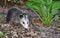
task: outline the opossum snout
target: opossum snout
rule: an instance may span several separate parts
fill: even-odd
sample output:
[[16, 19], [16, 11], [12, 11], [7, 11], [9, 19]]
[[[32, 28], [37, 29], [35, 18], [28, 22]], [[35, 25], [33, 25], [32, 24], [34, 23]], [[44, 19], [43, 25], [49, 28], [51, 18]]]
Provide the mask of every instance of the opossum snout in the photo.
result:
[[23, 17], [20, 22], [23, 27], [27, 29], [28, 27], [29, 29], [29, 22], [28, 18], [25, 18]]

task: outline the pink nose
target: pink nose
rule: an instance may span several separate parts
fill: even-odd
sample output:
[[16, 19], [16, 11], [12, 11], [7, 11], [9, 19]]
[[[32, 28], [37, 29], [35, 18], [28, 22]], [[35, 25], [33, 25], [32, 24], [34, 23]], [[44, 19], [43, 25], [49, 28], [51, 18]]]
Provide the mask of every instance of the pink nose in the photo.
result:
[[23, 26], [24, 28], [28, 29], [29, 28], [28, 25]]

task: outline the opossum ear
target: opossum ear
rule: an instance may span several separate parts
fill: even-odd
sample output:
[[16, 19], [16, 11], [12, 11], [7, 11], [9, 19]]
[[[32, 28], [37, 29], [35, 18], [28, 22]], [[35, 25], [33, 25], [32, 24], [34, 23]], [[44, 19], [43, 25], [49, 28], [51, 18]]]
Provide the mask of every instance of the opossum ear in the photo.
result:
[[31, 15], [26, 15], [26, 18], [31, 18]]
[[22, 18], [24, 16], [22, 14], [18, 17]]
[[28, 15], [26, 15], [26, 18], [28, 18]]

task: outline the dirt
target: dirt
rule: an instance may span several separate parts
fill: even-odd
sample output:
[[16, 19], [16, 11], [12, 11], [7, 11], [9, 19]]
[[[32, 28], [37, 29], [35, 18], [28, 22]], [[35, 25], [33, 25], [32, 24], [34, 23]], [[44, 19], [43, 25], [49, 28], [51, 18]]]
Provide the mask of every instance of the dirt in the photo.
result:
[[[29, 19], [30, 19], [30, 26], [29, 26], [29, 29], [26, 29], [22, 27], [22, 25], [18, 25], [18, 26], [12, 25], [9, 23], [9, 24], [5, 24], [2, 22], [0, 21], [0, 31], [2, 31], [5, 34], [2, 36], [2, 38], [60, 38], [60, 21], [57, 20], [57, 21], [54, 21], [51, 26], [48, 27], [44, 27], [44, 25], [42, 23], [37, 14], [33, 11], [31, 9], [27, 9], [27, 7], [26, 6], [18, 6], [18, 7], [15, 5], [15, 6], [12, 6], [16, 8], [21, 9], [21, 10], [23, 13], [27, 13], [28, 15], [30, 15]], [[4, 12], [7, 13], [8, 10], [8, 8], [2, 8], [0, 9], [0, 13]], [[9, 7], [9, 8], [12, 8], [12, 7]], [[18, 7], [19, 7], [19, 8]], [[4, 20], [4, 19], [3, 20]]]

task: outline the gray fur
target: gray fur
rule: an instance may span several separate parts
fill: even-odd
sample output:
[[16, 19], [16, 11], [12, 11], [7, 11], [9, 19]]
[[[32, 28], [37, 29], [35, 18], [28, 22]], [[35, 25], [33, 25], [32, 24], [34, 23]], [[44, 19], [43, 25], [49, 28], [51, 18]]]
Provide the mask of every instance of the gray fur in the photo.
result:
[[[9, 23], [10, 21], [14, 23], [15, 24], [21, 24], [23, 27], [28, 28], [29, 24], [28, 16], [26, 14], [22, 13], [23, 12], [15, 8], [11, 8], [13, 9], [9, 9], [8, 12], [6, 20], [6, 23]], [[24, 21], [25, 24], [23, 24]], [[27, 22], [28, 22], [28, 23], [27, 24]]]

